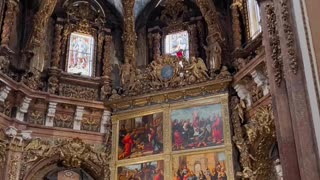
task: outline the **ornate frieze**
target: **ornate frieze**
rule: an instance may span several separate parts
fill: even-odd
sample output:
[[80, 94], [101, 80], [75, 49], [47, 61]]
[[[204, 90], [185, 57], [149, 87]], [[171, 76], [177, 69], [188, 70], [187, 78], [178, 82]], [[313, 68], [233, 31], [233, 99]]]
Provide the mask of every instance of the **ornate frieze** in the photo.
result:
[[45, 123], [45, 113], [41, 111], [35, 110], [33, 111], [29, 114], [28, 119], [27, 121], [32, 124], [40, 125], [44, 125]]
[[277, 20], [275, 12], [275, 9], [273, 4], [267, 4], [265, 7], [267, 29], [269, 36], [270, 42], [269, 46], [270, 45], [272, 52], [271, 57], [273, 61], [272, 65], [273, 69], [273, 75], [277, 86], [280, 86], [283, 78], [283, 64], [282, 60], [280, 42], [279, 33], [277, 27]]
[[74, 118], [72, 114], [66, 113], [57, 113], [54, 118], [54, 124], [53, 122], [54, 127], [59, 127], [72, 129], [73, 127], [73, 120], [74, 122], [73, 118]]
[[97, 100], [98, 98], [98, 90], [96, 89], [85, 87], [78, 86], [69, 84], [60, 84], [59, 91], [59, 95], [67, 97], [78, 98], [78, 99], [93, 100]]

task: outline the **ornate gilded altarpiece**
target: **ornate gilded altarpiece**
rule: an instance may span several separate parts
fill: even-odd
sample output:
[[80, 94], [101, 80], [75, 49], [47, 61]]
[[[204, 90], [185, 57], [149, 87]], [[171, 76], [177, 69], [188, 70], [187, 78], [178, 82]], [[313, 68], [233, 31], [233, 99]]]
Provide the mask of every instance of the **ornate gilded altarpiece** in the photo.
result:
[[113, 133], [112, 157], [110, 166], [111, 168], [111, 179], [115, 179], [126, 180], [135, 178], [144, 180], [153, 179], [180, 179], [176, 177], [197, 177], [198, 179], [204, 176], [208, 179], [216, 177], [223, 179], [234, 180], [234, 174], [231, 135], [229, 118], [228, 99], [228, 94], [224, 93], [185, 100], [178, 102], [170, 102], [159, 104], [123, 111], [115, 111], [112, 117]]

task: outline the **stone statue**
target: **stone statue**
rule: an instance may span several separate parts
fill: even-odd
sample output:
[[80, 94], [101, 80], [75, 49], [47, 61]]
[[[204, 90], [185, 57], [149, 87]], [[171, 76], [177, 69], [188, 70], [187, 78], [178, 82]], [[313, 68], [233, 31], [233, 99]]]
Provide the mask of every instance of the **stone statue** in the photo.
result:
[[221, 66], [221, 60], [222, 62], [221, 56], [222, 50], [220, 45], [219, 42], [215, 41], [212, 41], [211, 38], [208, 37], [207, 40], [208, 46], [202, 45], [205, 50], [206, 50], [207, 62], [209, 63], [210, 71], [212, 71], [219, 70]]
[[130, 79], [130, 75], [133, 68], [131, 64], [129, 62], [125, 62], [125, 63], [121, 65], [120, 70], [121, 85], [123, 86], [127, 85], [125, 84], [128, 83]]

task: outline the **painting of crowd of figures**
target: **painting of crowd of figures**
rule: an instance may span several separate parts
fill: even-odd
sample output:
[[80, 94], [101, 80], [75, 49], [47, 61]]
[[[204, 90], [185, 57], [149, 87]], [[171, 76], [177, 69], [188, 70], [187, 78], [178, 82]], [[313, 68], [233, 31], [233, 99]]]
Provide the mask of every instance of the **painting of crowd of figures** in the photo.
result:
[[160, 107], [156, 107], [140, 110], [139, 112], [131, 111], [125, 115], [116, 114], [113, 119], [114, 124], [118, 132], [115, 138], [118, 142], [116, 149], [115, 168], [117, 172], [115, 175], [119, 180], [161, 180], [165, 179], [184, 180], [222, 180], [233, 179], [232, 151], [227, 101], [221, 101], [222, 98], [227, 99], [226, 95], [214, 97], [209, 97], [204, 100], [192, 101], [189, 103], [178, 103]]

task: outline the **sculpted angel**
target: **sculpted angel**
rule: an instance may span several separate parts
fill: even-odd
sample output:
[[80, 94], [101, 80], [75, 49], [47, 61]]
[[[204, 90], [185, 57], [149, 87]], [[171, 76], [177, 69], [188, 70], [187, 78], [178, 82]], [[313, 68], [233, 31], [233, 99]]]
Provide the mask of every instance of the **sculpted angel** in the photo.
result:
[[[192, 75], [189, 77], [189, 81], [203, 81], [209, 78], [208, 74], [207, 73], [208, 70], [205, 64], [201, 58], [199, 58], [191, 57], [191, 62], [190, 66], [186, 68], [186, 70], [190, 70]], [[194, 78], [196, 79], [191, 79]]]

